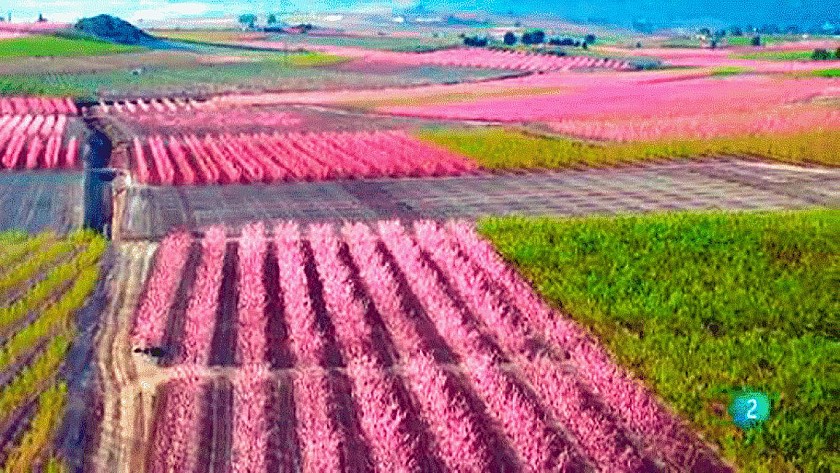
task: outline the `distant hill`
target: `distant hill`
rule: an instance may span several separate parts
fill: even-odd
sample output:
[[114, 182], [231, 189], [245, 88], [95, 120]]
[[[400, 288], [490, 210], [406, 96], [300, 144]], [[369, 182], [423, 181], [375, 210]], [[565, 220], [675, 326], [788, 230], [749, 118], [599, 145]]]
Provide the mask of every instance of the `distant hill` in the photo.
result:
[[87, 34], [112, 42], [129, 45], [143, 45], [148, 43], [154, 41], [154, 38], [142, 30], [127, 22], [117, 17], [106, 15], [98, 15], [93, 17], [81, 19], [76, 23], [75, 28]]

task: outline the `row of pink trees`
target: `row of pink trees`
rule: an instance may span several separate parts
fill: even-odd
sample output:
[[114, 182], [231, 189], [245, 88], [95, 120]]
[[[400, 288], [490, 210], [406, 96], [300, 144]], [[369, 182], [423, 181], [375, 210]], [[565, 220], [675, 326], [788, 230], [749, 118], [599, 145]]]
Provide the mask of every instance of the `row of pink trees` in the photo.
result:
[[386, 371], [386, 364], [372, 327], [366, 317], [367, 307], [357, 294], [358, 287], [354, 284], [350, 269], [340, 257], [342, 243], [333, 232], [332, 225], [310, 227], [310, 239], [317, 271], [323, 284], [323, 296], [348, 373], [363, 435], [370, 446], [377, 466], [384, 471], [419, 472], [424, 454], [419, 445], [416, 428], [412, 424], [407, 407], [400, 402], [398, 380]]
[[532, 71], [568, 70], [586, 68], [603, 68], [619, 70], [629, 70], [634, 68], [629, 62], [621, 60], [588, 56], [559, 56], [547, 54], [541, 54], [518, 51], [507, 51], [466, 48], [446, 49], [427, 53], [403, 56], [407, 62], [447, 66]]
[[531, 354], [531, 347], [538, 346], [540, 338], [527, 324], [516, 308], [501, 292], [494, 281], [461, 251], [455, 238], [434, 222], [420, 222], [415, 224], [416, 235], [420, 246], [441, 269], [462, 296], [471, 310], [507, 352], [513, 355], [551, 412], [577, 439], [584, 452], [604, 471], [643, 471], [649, 467], [624, 434], [617, 423], [602, 413], [603, 407], [577, 381], [573, 375], [557, 368], [552, 360], [543, 353]]
[[68, 97], [63, 98], [47, 97], [0, 97], [0, 115], [14, 115], [37, 114], [45, 115], [52, 114], [59, 114], [78, 115], [78, 109], [72, 99]]
[[[527, 471], [650, 471], [655, 458], [681, 470], [720, 462], [643, 387], [613, 361], [600, 345], [571, 319], [550, 309], [469, 223], [416, 222], [410, 230], [394, 220], [375, 225], [347, 224], [338, 233], [332, 225], [311, 225], [305, 233], [292, 223], [277, 224], [271, 235], [261, 223], [244, 227], [237, 248], [237, 304], [233, 396], [231, 468], [235, 471], [264, 471], [270, 454], [272, 394], [282, 376], [272, 372], [268, 358], [269, 318], [282, 317], [292, 360], [291, 381], [297, 445], [303, 472], [337, 471], [350, 468], [365, 455], [353, 447], [363, 441], [376, 468], [389, 471], [419, 471], [438, 463], [448, 471], [475, 472], [520, 467]], [[173, 444], [173, 460], [155, 453], [152, 461], [161, 471], [194, 465], [199, 414], [189, 402], [200, 402], [204, 393], [198, 369], [207, 365], [217, 317], [227, 241], [223, 227], [206, 232], [175, 361], [183, 372], [167, 388], [163, 427], [159, 430], [154, 449]], [[161, 243], [158, 259], [136, 319], [134, 342], [149, 344], [163, 340], [190, 240], [178, 232]], [[276, 288], [265, 285], [271, 245], [278, 265]], [[282, 313], [267, 313], [269, 293], [277, 292]], [[349, 404], [342, 394], [344, 376], [351, 396]], [[337, 355], [343, 368], [336, 371]]]
[[0, 117], [0, 169], [47, 169], [72, 168], [77, 165], [78, 155], [78, 141], [76, 137], [72, 137], [65, 146], [64, 139], [68, 120], [67, 115], [6, 115]]
[[268, 134], [208, 135], [202, 138], [192, 135], [162, 137], [153, 135], [144, 141], [134, 137], [134, 170], [141, 183], [157, 185], [193, 185], [339, 179], [393, 176], [424, 176], [455, 175], [473, 171], [478, 168], [474, 162], [414, 139], [403, 131], [394, 130], [371, 132], [348, 132]]
[[121, 114], [126, 113], [130, 114], [143, 113], [187, 113], [199, 109], [205, 109], [213, 106], [211, 102], [202, 102], [191, 99], [169, 98], [162, 98], [158, 99], [150, 99], [146, 101], [142, 99], [119, 101], [115, 101], [110, 104], [100, 101], [98, 111], [103, 114]]
[[741, 113], [702, 113], [692, 116], [642, 118], [638, 119], [570, 120], [552, 122], [548, 125], [553, 131], [582, 138], [626, 142], [674, 138], [691, 139], [704, 139], [728, 136], [759, 135], [802, 132], [824, 129], [835, 130], [840, 129], [840, 110], [822, 106], [808, 105], [801, 105], [782, 108]]

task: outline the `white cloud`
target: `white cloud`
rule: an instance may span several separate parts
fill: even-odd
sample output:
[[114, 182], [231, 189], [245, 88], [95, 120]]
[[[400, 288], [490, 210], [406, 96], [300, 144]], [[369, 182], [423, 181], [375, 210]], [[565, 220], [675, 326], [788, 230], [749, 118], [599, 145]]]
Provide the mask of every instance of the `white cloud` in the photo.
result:
[[[203, 15], [210, 10], [210, 6], [201, 2], [186, 2], [182, 3], [172, 3], [151, 7], [135, 11], [129, 15], [129, 21], [145, 20], [149, 21], [162, 20], [173, 18]], [[156, 3], [147, 1], [142, 3], [151, 4]]]

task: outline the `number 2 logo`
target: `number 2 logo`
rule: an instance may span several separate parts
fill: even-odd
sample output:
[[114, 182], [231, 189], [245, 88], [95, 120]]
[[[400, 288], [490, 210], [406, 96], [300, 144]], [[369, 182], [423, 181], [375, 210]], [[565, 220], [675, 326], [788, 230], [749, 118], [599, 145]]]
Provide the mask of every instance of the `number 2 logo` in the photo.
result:
[[746, 414], [747, 419], [758, 419], [755, 413], [756, 409], [757, 411], [758, 403], [756, 399], [749, 399], [748, 402], [751, 406], [748, 410]]

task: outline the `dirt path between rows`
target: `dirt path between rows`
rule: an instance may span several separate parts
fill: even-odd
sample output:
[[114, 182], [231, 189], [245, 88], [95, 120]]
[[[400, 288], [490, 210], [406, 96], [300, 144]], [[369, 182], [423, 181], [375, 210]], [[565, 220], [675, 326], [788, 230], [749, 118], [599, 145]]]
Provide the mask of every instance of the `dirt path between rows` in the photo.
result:
[[[122, 245], [115, 250], [117, 260], [109, 291], [109, 303], [104, 312], [102, 320], [103, 328], [97, 340], [98, 351], [96, 357], [99, 370], [102, 393], [102, 409], [101, 428], [98, 445], [89, 469], [93, 471], [131, 473], [138, 471], [136, 461], [131, 454], [136, 452], [135, 443], [143, 444], [152, 409], [140, 408], [143, 404], [150, 402], [153, 397], [153, 386], [146, 386], [138, 381], [137, 371], [132, 358], [129, 341], [131, 321], [150, 267], [157, 244], [137, 243], [128, 245]], [[138, 419], [137, 412], [144, 413], [144, 418]]]

